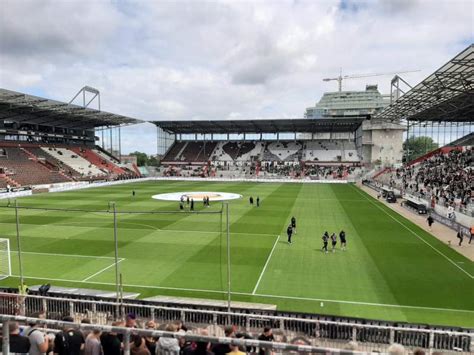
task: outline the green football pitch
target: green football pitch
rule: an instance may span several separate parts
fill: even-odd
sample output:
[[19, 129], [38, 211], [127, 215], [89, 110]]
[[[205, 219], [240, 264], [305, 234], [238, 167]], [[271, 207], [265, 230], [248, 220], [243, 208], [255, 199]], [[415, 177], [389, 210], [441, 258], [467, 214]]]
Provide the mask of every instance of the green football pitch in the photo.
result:
[[[119, 266], [123, 279], [124, 291], [140, 293], [140, 298], [161, 295], [218, 299], [226, 299], [227, 279], [227, 253], [226, 234], [221, 232], [225, 226], [225, 215], [179, 212], [178, 203], [154, 200], [150, 196], [160, 193], [187, 191], [213, 191], [243, 194], [243, 199], [230, 201], [230, 227], [232, 300], [277, 305], [279, 310], [458, 326], [474, 326], [474, 263], [447, 246], [351, 184], [332, 184], [148, 181], [61, 193], [42, 194], [17, 200], [20, 206], [88, 210], [87, 212], [69, 211], [19, 210], [23, 273], [28, 286], [48, 282], [52, 285], [115, 290], [113, 216], [99, 211], [108, 209], [108, 202], [115, 201], [118, 211], [174, 211], [167, 214], [118, 214], [118, 240]], [[0, 281], [1, 286], [17, 286], [19, 272], [14, 209], [5, 207], [7, 201], [0, 201], [0, 238], [10, 238], [13, 276]], [[323, 231], [338, 233], [342, 228], [346, 231], [348, 244], [346, 252], [339, 249], [334, 253], [321, 253]], [[297, 232], [290, 246], [286, 241], [286, 228], [292, 216], [297, 218]], [[196, 204], [196, 211], [218, 212], [222, 205], [216, 202], [206, 209], [199, 200]], [[261, 197], [261, 207], [250, 206], [248, 196]]]

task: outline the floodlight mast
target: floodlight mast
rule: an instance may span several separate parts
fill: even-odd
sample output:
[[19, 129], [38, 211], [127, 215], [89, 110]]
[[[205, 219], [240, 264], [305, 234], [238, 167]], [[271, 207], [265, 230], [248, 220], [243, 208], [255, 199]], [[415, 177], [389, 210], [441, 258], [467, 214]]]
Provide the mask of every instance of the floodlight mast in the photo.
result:
[[[69, 104], [73, 103], [77, 97], [81, 94], [83, 99], [82, 102], [82, 107], [87, 108], [97, 97], [98, 107], [99, 112], [101, 108], [100, 99], [100, 92], [99, 90], [92, 87], [86, 85], [78, 91], [76, 95], [69, 101]], [[86, 104], [86, 92], [92, 94], [93, 96]]]
[[337, 81], [338, 83], [338, 91], [341, 92], [342, 90], [342, 81], [348, 79], [352, 79], [370, 77], [398, 74], [417, 72], [421, 71], [420, 70], [416, 70], [400, 71], [385, 73], [374, 73], [370, 74], [352, 75], [346, 75], [342, 76], [342, 69], [339, 76], [334, 78], [327, 78], [321, 79], [326, 82], [331, 81]]

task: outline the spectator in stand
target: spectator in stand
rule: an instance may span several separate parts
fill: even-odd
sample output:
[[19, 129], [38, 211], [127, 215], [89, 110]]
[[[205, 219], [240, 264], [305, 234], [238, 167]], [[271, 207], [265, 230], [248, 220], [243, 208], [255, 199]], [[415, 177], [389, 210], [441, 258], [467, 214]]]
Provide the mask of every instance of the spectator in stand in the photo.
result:
[[136, 315], [132, 313], [129, 313], [126, 318], [125, 327], [130, 328], [137, 328], [136, 317]]
[[145, 340], [142, 336], [138, 335], [133, 335], [131, 336], [130, 345], [130, 354], [133, 355], [151, 355], [151, 354], [146, 345]]
[[[18, 322], [9, 322], [9, 350], [10, 350], [9, 354], [28, 354], [30, 347], [30, 342], [28, 337], [20, 335], [20, 330]], [[2, 339], [0, 339], [0, 345], [4, 345]]]
[[390, 355], [404, 355], [406, 352], [404, 346], [396, 343], [392, 343], [387, 350], [387, 353]]
[[[80, 355], [84, 347], [84, 339], [82, 333], [76, 329], [71, 326], [66, 326], [61, 332], [57, 333], [54, 342], [54, 354], [63, 355]], [[69, 322], [73, 323], [74, 319], [68, 316], [63, 318], [63, 322]]]
[[[419, 163], [397, 169], [395, 173], [390, 176], [390, 185], [397, 188], [433, 201], [445, 207], [456, 205], [464, 209], [472, 203], [472, 181], [474, 181], [474, 171], [473, 167], [474, 157], [474, 151], [472, 148], [461, 151], [458, 149], [454, 149], [447, 153], [441, 152]], [[380, 179], [385, 178], [382, 175]]]
[[[146, 346], [150, 352], [150, 353], [155, 355], [157, 338], [151, 337], [145, 337], [145, 342]], [[156, 323], [152, 320], [151, 320], [146, 323], [145, 328], [148, 330], [156, 330]]]
[[[273, 337], [272, 329], [269, 327], [265, 327], [262, 334], [258, 337], [258, 340], [265, 341], [273, 342], [274, 340], [274, 335]], [[272, 349], [267, 349], [263, 347], [260, 347], [259, 351], [259, 355], [265, 355], [272, 354], [274, 353], [270, 350]]]
[[[215, 344], [212, 348], [212, 352], [216, 355], [224, 355], [232, 351], [228, 344]], [[224, 333], [225, 337], [235, 337], [235, 331], [233, 326], [229, 326], [224, 329]]]
[[[156, 344], [156, 348], [155, 355], [180, 355], [180, 348], [178, 339], [174, 338], [164, 337], [160, 337]], [[168, 324], [165, 330], [169, 332], [178, 332], [178, 327], [174, 324]]]
[[[81, 331], [83, 335], [84, 339], [88, 339], [87, 338], [91, 331], [89, 330], [81, 330]], [[91, 324], [91, 320], [87, 318], [85, 318], [81, 320], [81, 324]]]
[[[191, 342], [184, 348], [183, 349], [183, 355], [213, 355], [213, 353], [209, 350], [211, 345], [209, 342]], [[209, 335], [207, 330], [205, 329], [201, 329], [199, 333], [204, 336], [208, 336]]]
[[94, 329], [94, 330], [90, 332], [86, 338], [85, 342], [84, 351], [84, 355], [103, 355], [102, 347], [100, 341], [101, 331], [97, 329]]
[[239, 347], [240, 346], [229, 344], [230, 350], [231, 351], [226, 354], [235, 355], [245, 355], [246, 353], [241, 351]]
[[[29, 351], [30, 355], [43, 355], [47, 353], [48, 348], [52, 348], [52, 344], [49, 338], [43, 331], [39, 329], [40, 325], [35, 322], [29, 324], [29, 327], [24, 330], [24, 334], [29, 338], [30, 343], [30, 347]], [[42, 318], [42, 314], [38, 313], [33, 313], [32, 316], [34, 318]]]
[[[104, 332], [100, 337], [100, 339], [104, 355], [121, 355], [122, 347], [122, 343], [117, 333], [113, 332]], [[116, 326], [117, 327], [125, 325], [121, 321], [112, 322], [112, 326]]]

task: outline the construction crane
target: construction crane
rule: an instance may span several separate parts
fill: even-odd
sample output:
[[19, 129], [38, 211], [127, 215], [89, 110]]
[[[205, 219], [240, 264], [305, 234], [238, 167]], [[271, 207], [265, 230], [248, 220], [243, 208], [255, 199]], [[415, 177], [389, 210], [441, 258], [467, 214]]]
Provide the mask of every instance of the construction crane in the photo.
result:
[[419, 72], [420, 70], [399, 71], [395, 72], [385, 73], [363, 74], [359, 75], [348, 75], [342, 76], [342, 69], [341, 72], [339, 76], [335, 78], [325, 78], [322, 80], [326, 82], [331, 81], [338, 81], [338, 91], [341, 92], [342, 90], [342, 81], [345, 79], [349, 79], [362, 78], [379, 76], [409, 73], [415, 72]]

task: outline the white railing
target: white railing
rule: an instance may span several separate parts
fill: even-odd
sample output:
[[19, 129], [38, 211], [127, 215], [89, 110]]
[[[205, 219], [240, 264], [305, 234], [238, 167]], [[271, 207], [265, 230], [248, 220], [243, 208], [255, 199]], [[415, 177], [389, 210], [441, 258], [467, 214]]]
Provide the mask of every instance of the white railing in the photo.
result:
[[[10, 354], [9, 347], [9, 339], [8, 328], [10, 322], [18, 322], [30, 324], [34, 323], [47, 326], [51, 326], [55, 328], [52, 332], [57, 333], [59, 328], [73, 328], [85, 331], [91, 331], [98, 329], [104, 332], [111, 332], [123, 335], [123, 351], [124, 355], [130, 355], [130, 339], [132, 335], [137, 335], [143, 337], [150, 337], [157, 338], [162, 337], [180, 339], [191, 342], [205, 342], [213, 344], [230, 344], [245, 348], [251, 347], [276, 350], [278, 352], [317, 353], [330, 353], [337, 354], [341, 352], [338, 348], [316, 347], [309, 345], [293, 344], [278, 342], [261, 341], [252, 339], [209, 336], [197, 334], [189, 332], [184, 333], [159, 330], [152, 330], [93, 324], [84, 324], [67, 322], [63, 321], [15, 316], [0, 315], [0, 319], [2, 322], [2, 331], [3, 337], [2, 350], [2, 354], [6, 355]], [[363, 354], [367, 352], [344, 350], [344, 354]]]
[[0, 293], [0, 314], [13, 315], [30, 315], [41, 312], [51, 319], [61, 319], [65, 316], [70, 316], [78, 321], [87, 318], [97, 324], [105, 325], [116, 319], [128, 314], [133, 314], [142, 321], [151, 320], [161, 323], [165, 323], [180, 320], [186, 324], [198, 327], [223, 327], [229, 325], [233, 325], [245, 332], [255, 332], [266, 326], [278, 329], [285, 336], [294, 338], [303, 337], [313, 344], [329, 346], [336, 344], [342, 345], [350, 341], [369, 346], [371, 350], [383, 351], [387, 347], [394, 342], [399, 343], [409, 348], [422, 348], [432, 350], [455, 351], [460, 350], [466, 352], [474, 350], [474, 334], [472, 330], [454, 331], [426, 327], [422, 329], [415, 325], [398, 326], [369, 323], [361, 320], [343, 321], [320, 320], [317, 316], [304, 318], [293, 315], [289, 316], [273, 315], [266, 312], [257, 310], [251, 313], [221, 311], [217, 309], [199, 309], [192, 306], [182, 307], [173, 307], [158, 305], [143, 301], [126, 301], [119, 303], [101, 299], [84, 299], [29, 295], [25, 296], [9, 293]]

